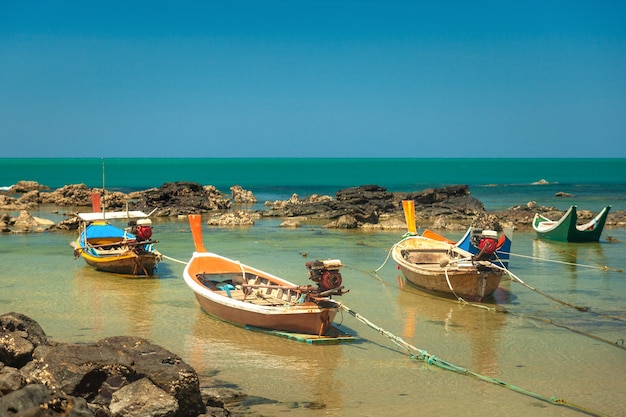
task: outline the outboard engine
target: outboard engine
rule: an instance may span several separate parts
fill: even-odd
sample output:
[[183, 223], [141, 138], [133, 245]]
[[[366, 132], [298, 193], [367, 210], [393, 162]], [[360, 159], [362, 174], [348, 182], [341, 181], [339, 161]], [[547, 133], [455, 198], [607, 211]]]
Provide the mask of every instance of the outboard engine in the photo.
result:
[[306, 266], [309, 271], [309, 278], [317, 284], [320, 295], [327, 295], [332, 294], [341, 295], [347, 291], [343, 291], [342, 280], [342, 276], [338, 269], [343, 267], [341, 260], [327, 260], [321, 261], [317, 260], [313, 262], [307, 262]]
[[475, 259], [480, 260], [487, 260], [491, 258], [495, 253], [497, 249], [498, 241], [498, 236], [496, 231], [490, 230], [482, 230], [477, 233], [472, 235], [471, 239], [471, 243], [479, 249], [479, 253], [476, 255]]
[[134, 233], [140, 241], [149, 240], [152, 236], [152, 224], [151, 220], [146, 218], [147, 219], [141, 219], [137, 220], [136, 227], [136, 232]]

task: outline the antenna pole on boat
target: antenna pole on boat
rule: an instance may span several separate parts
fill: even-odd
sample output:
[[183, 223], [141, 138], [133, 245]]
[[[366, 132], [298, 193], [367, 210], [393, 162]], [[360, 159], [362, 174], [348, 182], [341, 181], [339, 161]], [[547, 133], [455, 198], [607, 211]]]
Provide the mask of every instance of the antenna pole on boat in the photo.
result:
[[102, 208], [103, 217], [105, 220], [106, 216], [106, 212], [105, 195], [105, 180], [104, 159], [105, 158], [101, 157], [102, 167]]

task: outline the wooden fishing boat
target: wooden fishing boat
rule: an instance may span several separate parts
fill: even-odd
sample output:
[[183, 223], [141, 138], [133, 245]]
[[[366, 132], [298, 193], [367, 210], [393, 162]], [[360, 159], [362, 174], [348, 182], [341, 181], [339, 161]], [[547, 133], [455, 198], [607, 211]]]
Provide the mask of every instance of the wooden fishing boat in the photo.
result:
[[[162, 256], [154, 247], [155, 241], [151, 239], [152, 235], [151, 221], [146, 214], [140, 211], [127, 211], [123, 212], [99, 212], [79, 213], [80, 224], [78, 238], [69, 244], [74, 248], [75, 258], [82, 257], [87, 264], [100, 271], [136, 276], [152, 276]], [[130, 223], [128, 230], [120, 228], [110, 223], [109, 220], [126, 220]]]
[[341, 264], [339, 260], [316, 261], [306, 263], [309, 277], [317, 286], [310, 285], [300, 286], [281, 278], [234, 260], [206, 251], [202, 241], [202, 227], [200, 215], [189, 215], [195, 250], [183, 273], [185, 282], [194, 293], [197, 300], [203, 310], [210, 315], [238, 326], [301, 334], [333, 336], [335, 328], [331, 325], [341, 305], [330, 297], [345, 293], [340, 272]]
[[461, 239], [456, 242], [449, 239], [429, 229], [425, 229], [422, 233], [422, 236], [432, 239], [447, 242], [471, 253], [478, 257], [487, 242], [494, 241], [496, 245], [495, 251], [488, 256], [487, 260], [492, 262], [501, 267], [508, 268], [512, 242], [513, 228], [507, 228], [498, 238], [498, 233], [494, 231], [478, 229], [474, 227], [469, 227]]
[[480, 301], [492, 295], [499, 285], [506, 269], [490, 262], [488, 257], [491, 250], [495, 251], [495, 244], [490, 243], [480, 255], [475, 255], [457, 246], [454, 242], [448, 241], [444, 238], [439, 240], [417, 235], [414, 216], [414, 202], [410, 200], [404, 200], [403, 206], [409, 232], [397, 243], [392, 247], [391, 254], [406, 280], [414, 286], [424, 291], [445, 296], [453, 296], [459, 299]]
[[476, 260], [473, 254], [447, 242], [426, 238], [422, 236], [408, 236], [393, 246], [392, 257], [397, 263], [403, 275], [408, 282], [420, 289], [437, 294], [450, 295], [468, 300], [481, 300], [491, 296], [499, 286], [504, 270], [487, 260]]
[[556, 221], [551, 220], [537, 213], [535, 215], [533, 221], [533, 227], [539, 238], [565, 242], [598, 242], [602, 233], [611, 206], [604, 207], [600, 213], [588, 222], [578, 225], [577, 207], [573, 204], [560, 219]]

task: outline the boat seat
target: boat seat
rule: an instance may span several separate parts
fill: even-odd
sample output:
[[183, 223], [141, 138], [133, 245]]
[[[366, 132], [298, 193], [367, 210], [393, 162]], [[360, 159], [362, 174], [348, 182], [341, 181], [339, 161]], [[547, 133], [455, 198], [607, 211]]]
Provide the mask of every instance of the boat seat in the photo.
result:
[[99, 256], [103, 256], [120, 255], [128, 252], [128, 249], [119, 247], [112, 247], [110, 248], [92, 248], [93, 251]]
[[450, 259], [447, 250], [428, 250], [414, 249], [412, 250], [402, 250], [402, 256], [409, 262], [416, 264], [438, 264], [442, 261], [446, 261]]

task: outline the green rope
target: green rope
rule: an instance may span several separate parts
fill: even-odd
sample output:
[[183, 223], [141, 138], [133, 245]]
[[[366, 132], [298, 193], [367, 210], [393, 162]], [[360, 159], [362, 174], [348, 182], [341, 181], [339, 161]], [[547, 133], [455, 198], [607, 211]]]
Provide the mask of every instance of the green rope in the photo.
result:
[[422, 361], [429, 365], [433, 365], [445, 370], [473, 377], [482, 381], [490, 383], [507, 388], [511, 390], [551, 404], [563, 406], [598, 417], [608, 417], [607, 415], [570, 402], [557, 397], [548, 397], [519, 387], [508, 383], [499, 379], [482, 375], [471, 371], [465, 368], [455, 365], [428, 353], [428, 352], [411, 345], [398, 336], [374, 324], [355, 311], [344, 305], [343, 303], [337, 302], [342, 309], [357, 319], [390, 339], [395, 344], [407, 350], [410, 359]]

